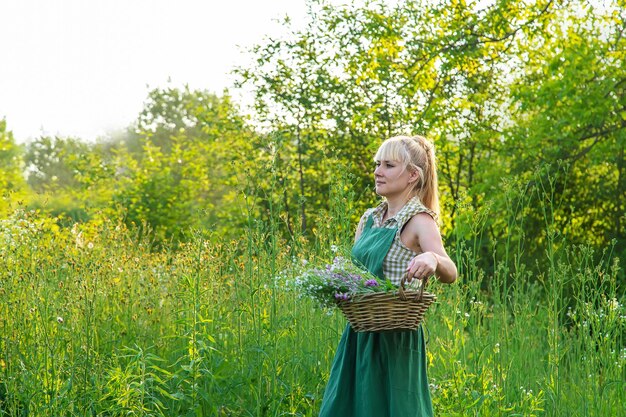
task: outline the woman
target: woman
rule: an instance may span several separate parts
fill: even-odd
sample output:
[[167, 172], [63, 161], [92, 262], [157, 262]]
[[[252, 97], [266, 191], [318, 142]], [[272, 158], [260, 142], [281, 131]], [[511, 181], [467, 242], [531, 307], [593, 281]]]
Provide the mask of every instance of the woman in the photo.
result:
[[[365, 211], [357, 228], [352, 254], [353, 258], [374, 274], [398, 284], [405, 273], [409, 280], [427, 278], [434, 275], [443, 283], [453, 283], [457, 276], [456, 266], [445, 251], [437, 223], [439, 209], [435, 157], [433, 145], [421, 136], [410, 137], [398, 136], [386, 140], [375, 155], [376, 167], [374, 172], [376, 193], [385, 199], [378, 207]], [[423, 331], [421, 327], [414, 331], [366, 332], [355, 333], [348, 324], [343, 334], [332, 366], [331, 373], [321, 406], [320, 417], [431, 417], [433, 413], [426, 372], [426, 358]]]

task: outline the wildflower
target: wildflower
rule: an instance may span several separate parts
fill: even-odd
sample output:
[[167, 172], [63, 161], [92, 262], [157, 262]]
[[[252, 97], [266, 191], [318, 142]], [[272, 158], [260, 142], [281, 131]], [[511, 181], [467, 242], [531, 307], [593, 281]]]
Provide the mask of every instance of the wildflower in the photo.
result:
[[60, 324], [64, 323], [64, 319], [60, 316], [57, 317], [57, 322]]
[[303, 295], [311, 298], [318, 302], [322, 308], [332, 308], [336, 307], [336, 302], [350, 299], [356, 294], [382, 290], [376, 277], [367, 271], [362, 269], [356, 265], [349, 259], [338, 256], [330, 263], [319, 267], [307, 267], [291, 281], [291, 286], [299, 292], [298, 297]]
[[337, 293], [334, 295], [336, 300], [349, 300], [350, 297], [349, 296], [347, 293]]
[[335, 245], [331, 245], [331, 250], [333, 253], [337, 253], [338, 249], [339, 248]]
[[84, 240], [82, 236], [82, 232], [77, 232], [79, 233], [75, 235], [75, 243], [77, 247], [81, 247], [81, 249], [84, 245]]
[[612, 298], [609, 302], [609, 308], [611, 311], [616, 310], [618, 310], [621, 306], [621, 305], [617, 300], [616, 298]]

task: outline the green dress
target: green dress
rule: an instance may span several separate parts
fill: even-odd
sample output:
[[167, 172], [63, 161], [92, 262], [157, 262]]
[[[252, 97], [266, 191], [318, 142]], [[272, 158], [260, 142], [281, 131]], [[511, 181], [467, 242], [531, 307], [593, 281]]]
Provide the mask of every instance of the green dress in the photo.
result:
[[[422, 328], [413, 331], [355, 332], [348, 324], [341, 338], [333, 363], [329, 380], [324, 394], [319, 417], [432, 417], [433, 413], [426, 371], [426, 358], [425, 345]], [[360, 237], [352, 249], [352, 255], [355, 261], [365, 266], [369, 271], [382, 278], [382, 264], [398, 229], [372, 227], [373, 222], [370, 216]]]

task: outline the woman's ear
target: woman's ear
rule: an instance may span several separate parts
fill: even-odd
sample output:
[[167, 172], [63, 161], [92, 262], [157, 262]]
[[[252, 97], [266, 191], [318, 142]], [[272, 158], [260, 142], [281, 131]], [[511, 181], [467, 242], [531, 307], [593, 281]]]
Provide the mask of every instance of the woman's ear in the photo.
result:
[[418, 170], [412, 170], [414, 171], [410, 171], [409, 182], [411, 185], [419, 180], [419, 174]]

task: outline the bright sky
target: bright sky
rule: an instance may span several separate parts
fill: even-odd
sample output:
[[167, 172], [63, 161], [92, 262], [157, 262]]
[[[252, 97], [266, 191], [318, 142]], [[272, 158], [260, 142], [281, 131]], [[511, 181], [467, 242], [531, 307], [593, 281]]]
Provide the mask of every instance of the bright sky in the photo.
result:
[[124, 128], [133, 122], [141, 110], [149, 89], [168, 86], [168, 78], [173, 86], [189, 85], [193, 89], [205, 89], [218, 93], [232, 85], [232, 77], [227, 73], [237, 64], [247, 62], [240, 46], [249, 46], [260, 41], [264, 35], [280, 33], [280, 25], [274, 20], [289, 15], [296, 25], [302, 24], [305, 14], [305, 0], [120, 0], [95, 1], [77, 0], [0, 0], [0, 119], [6, 118], [8, 129], [13, 131], [15, 139], [20, 143], [43, 134], [79, 137], [90, 141], [115, 130]]

